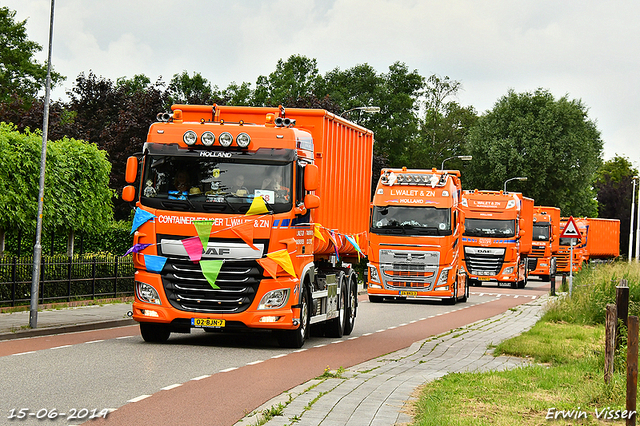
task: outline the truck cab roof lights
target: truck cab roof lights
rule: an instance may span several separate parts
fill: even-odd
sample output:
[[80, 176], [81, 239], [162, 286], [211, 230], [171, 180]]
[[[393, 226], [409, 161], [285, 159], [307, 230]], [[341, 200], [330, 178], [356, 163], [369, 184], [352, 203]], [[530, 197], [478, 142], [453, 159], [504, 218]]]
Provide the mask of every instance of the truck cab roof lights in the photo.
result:
[[244, 132], [237, 135], [236, 140], [237, 145], [242, 148], [246, 148], [250, 145], [251, 140], [250, 136], [246, 133], [245, 134]]
[[228, 132], [223, 132], [223, 133], [219, 135], [219, 139], [220, 145], [224, 147], [228, 147], [232, 144], [233, 140], [233, 136]]
[[215, 136], [212, 132], [208, 131], [205, 131], [201, 136], [201, 140], [203, 145], [207, 146], [211, 146], [214, 144], [215, 140]]
[[183, 135], [183, 140], [188, 146], [192, 146], [196, 143], [197, 139], [197, 135], [195, 131], [191, 130], [187, 130]]

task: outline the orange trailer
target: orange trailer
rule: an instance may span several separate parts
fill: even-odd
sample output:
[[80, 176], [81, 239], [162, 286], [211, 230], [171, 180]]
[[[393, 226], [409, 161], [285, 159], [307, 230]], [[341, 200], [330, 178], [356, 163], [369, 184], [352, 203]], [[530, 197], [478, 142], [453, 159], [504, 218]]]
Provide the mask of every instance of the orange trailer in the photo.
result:
[[465, 215], [465, 227], [462, 239], [465, 268], [471, 285], [480, 285], [484, 283], [509, 283], [513, 288], [526, 286], [528, 275], [527, 256], [531, 253], [532, 247], [534, 200], [515, 192], [466, 190], [462, 194], [462, 209]]
[[[573, 271], [579, 271], [584, 263], [588, 262], [592, 259], [611, 259], [619, 256], [619, 243], [620, 221], [617, 219], [585, 218], [574, 218], [581, 236], [579, 239], [561, 238], [557, 264], [559, 272], [570, 273], [569, 266], [570, 251], [572, 240], [574, 245], [573, 250]], [[562, 218], [560, 228], [563, 229], [566, 225], [568, 218]]]
[[465, 302], [468, 297], [468, 285], [461, 262], [460, 245], [462, 226], [459, 203], [461, 189], [460, 172], [456, 170], [419, 170], [397, 169], [383, 169], [375, 193], [372, 205], [369, 239], [368, 290], [369, 300], [376, 303], [386, 297], [417, 299], [430, 298], [444, 299], [454, 303], [459, 300]]
[[152, 124], [141, 156], [129, 158], [126, 179], [131, 184], [123, 190], [123, 198], [136, 203], [136, 214], [144, 219], [132, 232], [134, 245], [139, 251], [134, 253], [136, 297], [133, 306], [133, 318], [139, 322], [143, 338], [148, 341], [165, 341], [172, 332], [189, 332], [194, 327], [210, 329], [274, 329], [282, 346], [302, 347], [312, 325], [319, 333], [335, 336], [352, 333], [357, 309], [357, 275], [349, 262], [356, 261], [366, 248], [373, 145], [372, 132], [324, 110], [191, 105], [173, 105], [172, 113], [158, 114], [158, 122]]

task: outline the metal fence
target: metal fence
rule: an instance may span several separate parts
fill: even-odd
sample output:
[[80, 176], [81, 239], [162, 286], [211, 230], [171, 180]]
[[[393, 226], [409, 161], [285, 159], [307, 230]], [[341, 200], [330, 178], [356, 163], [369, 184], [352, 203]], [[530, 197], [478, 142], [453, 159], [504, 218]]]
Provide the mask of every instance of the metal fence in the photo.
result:
[[[134, 269], [131, 257], [121, 257], [109, 254], [87, 255], [76, 255], [72, 260], [62, 253], [61, 255], [42, 256], [39, 295], [39, 303], [101, 298], [129, 296], [133, 294], [133, 283]], [[14, 257], [0, 258], [0, 306], [12, 306], [29, 304], [30, 300], [33, 265], [33, 256]]]

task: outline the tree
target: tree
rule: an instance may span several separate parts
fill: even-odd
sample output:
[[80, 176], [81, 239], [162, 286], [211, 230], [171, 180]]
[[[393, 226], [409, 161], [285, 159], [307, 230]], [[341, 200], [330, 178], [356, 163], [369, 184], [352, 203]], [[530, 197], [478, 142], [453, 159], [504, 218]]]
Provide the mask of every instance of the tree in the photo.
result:
[[[50, 141], [47, 146], [47, 155], [43, 220], [43, 230], [72, 232], [79, 231], [94, 232], [102, 230], [112, 219], [111, 198], [113, 194], [108, 187], [108, 178], [111, 166], [106, 157], [106, 153], [98, 149], [96, 145], [73, 139], [64, 138], [57, 141]], [[40, 156], [42, 137], [38, 132], [34, 133], [29, 132], [21, 133], [15, 130], [15, 126], [0, 122], [0, 157], [5, 162], [0, 171], [0, 209], [3, 213], [0, 217], [0, 240], [3, 240], [4, 230], [10, 229], [35, 230], [37, 215], [37, 196], [39, 192]]]
[[[455, 97], [461, 88], [460, 83], [446, 76], [443, 78], [433, 74], [427, 80], [425, 87], [425, 115], [420, 124], [419, 136], [415, 141], [415, 145], [411, 149], [412, 154], [408, 161], [407, 167], [420, 168], [440, 167], [443, 160], [450, 157], [467, 154], [466, 143], [466, 137], [470, 129], [475, 123], [477, 119], [477, 115], [473, 107], [464, 107], [449, 98]], [[450, 160], [446, 168], [462, 168], [463, 163], [459, 160]]]
[[[46, 81], [47, 69], [46, 65], [40, 64], [34, 59], [34, 55], [42, 50], [42, 46], [35, 42], [28, 40], [26, 32], [26, 21], [14, 22], [16, 12], [4, 7], [0, 7], [0, 102], [11, 102], [14, 95], [28, 102], [36, 97], [40, 89], [44, 88]], [[65, 79], [53, 70], [51, 76], [52, 86]]]
[[638, 175], [638, 170], [632, 167], [632, 164], [628, 158], [616, 154], [612, 159], [607, 161], [600, 167], [596, 173], [595, 187], [597, 192], [598, 208], [598, 217], [605, 218], [620, 219], [620, 245], [621, 253], [625, 253], [629, 256], [628, 250], [630, 225], [631, 207], [633, 184], [632, 180]]
[[472, 188], [502, 190], [504, 181], [511, 177], [528, 176], [527, 182], [513, 182], [511, 189], [534, 199], [537, 205], [557, 206], [561, 209], [563, 216], [596, 216], [597, 208], [593, 186], [594, 174], [600, 165], [603, 142], [594, 122], [588, 118], [587, 109], [580, 100], [570, 100], [565, 96], [557, 100], [547, 90], [539, 89], [533, 93], [517, 93], [511, 91], [497, 102], [492, 110], [480, 117], [469, 133], [468, 146], [473, 159], [468, 166], [465, 182]]
[[253, 103], [256, 106], [276, 106], [280, 105], [289, 106], [293, 106], [299, 99], [303, 99], [315, 96], [316, 88], [321, 78], [318, 72], [315, 58], [314, 60], [301, 55], [293, 55], [288, 58], [286, 62], [281, 59], [277, 63], [275, 71], [267, 76], [259, 76], [257, 80]]
[[167, 93], [170, 104], [192, 104], [211, 105], [221, 99], [217, 87], [212, 88], [208, 80], [196, 71], [191, 78], [186, 70], [180, 74], [175, 74], [172, 78], [169, 84]]

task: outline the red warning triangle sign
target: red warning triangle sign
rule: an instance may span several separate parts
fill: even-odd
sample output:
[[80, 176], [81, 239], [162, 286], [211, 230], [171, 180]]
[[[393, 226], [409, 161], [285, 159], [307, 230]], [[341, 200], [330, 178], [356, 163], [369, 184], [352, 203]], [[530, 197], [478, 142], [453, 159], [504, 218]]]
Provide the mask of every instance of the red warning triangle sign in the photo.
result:
[[580, 238], [581, 236], [577, 225], [575, 221], [571, 215], [568, 220], [563, 230], [560, 235], [560, 238]]

